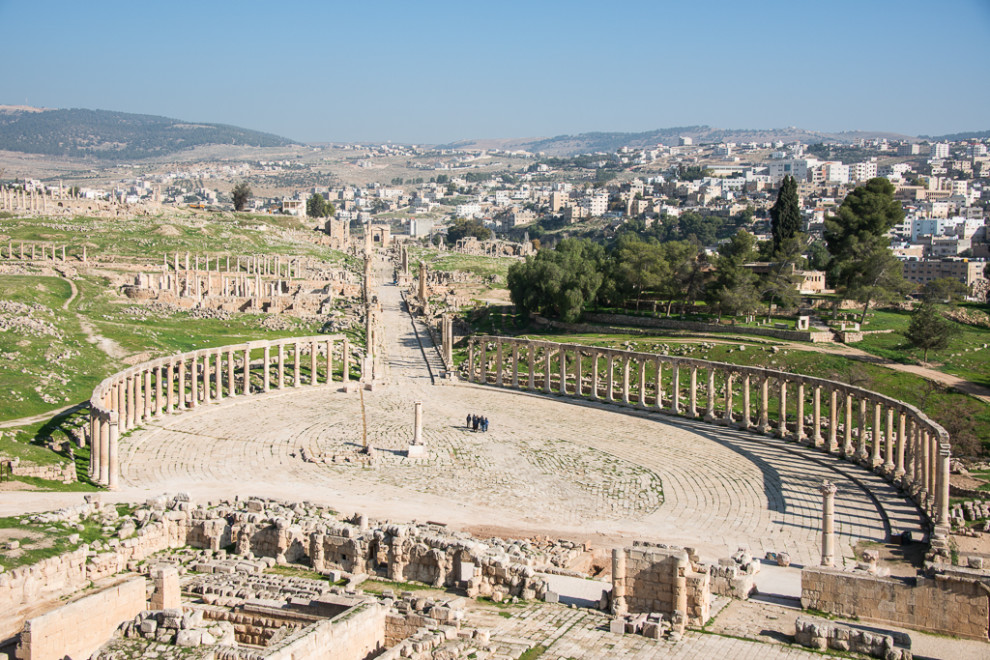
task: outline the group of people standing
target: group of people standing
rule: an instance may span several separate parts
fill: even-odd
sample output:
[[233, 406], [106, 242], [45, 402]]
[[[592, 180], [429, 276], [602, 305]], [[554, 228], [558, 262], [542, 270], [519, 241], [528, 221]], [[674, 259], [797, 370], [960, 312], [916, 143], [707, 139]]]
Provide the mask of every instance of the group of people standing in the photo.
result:
[[469, 414], [467, 417], [466, 427], [474, 431], [480, 430], [483, 432], [487, 432], [489, 423], [488, 419], [479, 415]]

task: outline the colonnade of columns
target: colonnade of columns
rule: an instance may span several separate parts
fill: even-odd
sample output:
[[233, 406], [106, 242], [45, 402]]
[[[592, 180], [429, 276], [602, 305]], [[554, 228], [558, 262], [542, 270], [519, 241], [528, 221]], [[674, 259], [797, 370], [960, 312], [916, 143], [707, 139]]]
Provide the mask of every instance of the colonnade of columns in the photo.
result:
[[[67, 246], [49, 242], [27, 241], [18, 241], [8, 240], [6, 247], [0, 244], [0, 258], [13, 259], [25, 261], [47, 260], [67, 262]], [[82, 262], [87, 262], [86, 246], [83, 244], [81, 258]]]
[[686, 416], [737, 428], [746, 429], [815, 447], [859, 463], [880, 474], [909, 493], [939, 528], [948, 528], [950, 442], [947, 432], [910, 404], [843, 383], [772, 370], [692, 359], [579, 345], [488, 336], [470, 338], [467, 357], [467, 379], [472, 382], [614, 402], [633, 407]]
[[322, 335], [316, 336], [252, 342], [199, 350], [141, 363], [107, 378], [95, 389], [90, 401], [89, 437], [91, 442], [90, 476], [94, 481], [111, 489], [119, 487], [118, 444], [120, 435], [152, 419], [237, 396], [243, 396], [291, 387], [326, 385], [335, 382], [346, 384], [350, 381], [351, 353], [349, 341], [344, 335]]

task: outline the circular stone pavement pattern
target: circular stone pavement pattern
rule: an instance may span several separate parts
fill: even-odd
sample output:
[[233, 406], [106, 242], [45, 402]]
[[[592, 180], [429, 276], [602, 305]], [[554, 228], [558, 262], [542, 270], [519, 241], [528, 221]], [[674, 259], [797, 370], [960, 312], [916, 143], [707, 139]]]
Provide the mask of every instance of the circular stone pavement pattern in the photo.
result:
[[[361, 395], [327, 388], [299, 388], [242, 397], [154, 421], [121, 441], [121, 480], [124, 492], [150, 494], [181, 491], [206, 499], [239, 494], [318, 502], [344, 512], [361, 511], [379, 519], [434, 521], [486, 535], [539, 535], [594, 539], [619, 546], [637, 539], [696, 547], [704, 558], [718, 558], [745, 546], [757, 557], [768, 551], [789, 552], [795, 563], [816, 565], [820, 558], [821, 480], [837, 483], [836, 524], [839, 547], [848, 559], [857, 540], [882, 542], [888, 533], [921, 529], [920, 513], [890, 485], [861, 467], [791, 443], [693, 421], [594, 403], [473, 385], [433, 386], [408, 316], [401, 312], [397, 288], [381, 288], [389, 346], [390, 384], [364, 393], [368, 442], [376, 451], [372, 464], [362, 459]], [[413, 434], [413, 402], [423, 401], [426, 458], [409, 459], [404, 455]], [[488, 416], [491, 430], [484, 434], [465, 429], [466, 416], [472, 413]]]

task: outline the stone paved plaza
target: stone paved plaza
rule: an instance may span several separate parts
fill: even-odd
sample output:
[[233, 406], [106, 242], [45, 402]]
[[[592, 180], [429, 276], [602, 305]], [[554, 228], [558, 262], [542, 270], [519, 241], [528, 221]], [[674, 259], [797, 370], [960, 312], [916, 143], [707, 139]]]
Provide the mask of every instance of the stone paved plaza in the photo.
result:
[[[888, 484], [858, 466], [782, 441], [696, 422], [595, 404], [471, 385], [433, 386], [409, 317], [401, 311], [398, 288], [381, 287], [390, 362], [389, 385], [364, 392], [368, 442], [378, 450], [374, 464], [305, 462], [302, 457], [357, 457], [363, 439], [360, 393], [308, 387], [232, 399], [151, 423], [121, 441], [122, 494], [185, 490], [198, 497], [257, 494], [325, 503], [344, 511], [359, 510], [379, 518], [433, 520], [468, 529], [523, 535], [541, 534], [605, 540], [614, 545], [638, 539], [697, 547], [705, 556], [724, 556], [743, 545], [758, 556], [767, 551], [788, 551], [797, 564], [818, 563], [822, 478], [837, 483], [836, 518], [840, 551], [848, 558], [856, 540], [883, 541], [886, 531], [920, 530], [921, 515]], [[413, 433], [413, 402], [423, 400], [426, 458], [410, 459], [404, 455]], [[464, 427], [469, 413], [485, 414], [492, 422], [488, 433], [473, 433]]]

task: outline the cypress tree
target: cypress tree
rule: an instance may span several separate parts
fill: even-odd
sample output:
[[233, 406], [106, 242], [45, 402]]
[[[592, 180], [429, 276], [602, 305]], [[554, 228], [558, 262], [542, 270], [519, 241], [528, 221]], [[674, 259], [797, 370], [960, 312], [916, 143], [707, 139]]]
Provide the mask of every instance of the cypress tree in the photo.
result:
[[774, 252], [776, 253], [782, 242], [793, 237], [800, 229], [801, 217], [797, 189], [797, 183], [793, 176], [785, 176], [781, 183], [776, 202], [770, 210]]

